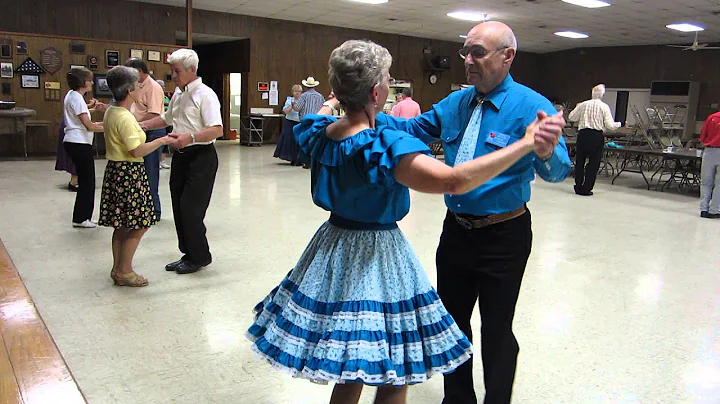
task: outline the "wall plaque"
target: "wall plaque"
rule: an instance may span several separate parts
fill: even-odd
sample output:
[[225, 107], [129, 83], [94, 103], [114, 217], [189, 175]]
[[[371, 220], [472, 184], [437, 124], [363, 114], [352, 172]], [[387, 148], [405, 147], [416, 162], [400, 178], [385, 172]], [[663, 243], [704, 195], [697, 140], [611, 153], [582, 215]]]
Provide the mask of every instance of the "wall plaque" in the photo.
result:
[[41, 51], [41, 59], [40, 64], [45, 70], [51, 74], [54, 74], [62, 68], [62, 52], [54, 47], [47, 47]]

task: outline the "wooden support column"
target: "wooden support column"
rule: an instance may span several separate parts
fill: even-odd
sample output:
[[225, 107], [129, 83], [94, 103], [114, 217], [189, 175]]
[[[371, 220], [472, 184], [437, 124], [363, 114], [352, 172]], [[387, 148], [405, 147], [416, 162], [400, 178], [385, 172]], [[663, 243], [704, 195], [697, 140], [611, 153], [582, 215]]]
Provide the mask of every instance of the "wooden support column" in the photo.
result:
[[193, 9], [192, 0], [186, 0], [186, 10], [187, 14], [186, 19], [187, 43], [187, 48], [191, 49], [193, 47], [192, 40], [192, 35], [193, 31], [192, 24], [192, 17]]

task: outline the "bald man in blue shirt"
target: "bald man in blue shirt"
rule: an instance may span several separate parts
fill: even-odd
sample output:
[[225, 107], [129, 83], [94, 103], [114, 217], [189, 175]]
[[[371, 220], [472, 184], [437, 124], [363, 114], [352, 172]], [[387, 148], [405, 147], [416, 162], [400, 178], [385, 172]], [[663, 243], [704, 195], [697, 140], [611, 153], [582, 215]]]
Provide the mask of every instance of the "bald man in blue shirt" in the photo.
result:
[[[532, 243], [531, 217], [526, 205], [531, 195], [530, 183], [535, 173], [548, 182], [559, 182], [565, 179], [571, 167], [566, 147], [559, 130], [536, 137], [535, 153], [522, 159], [503, 173], [476, 189], [464, 195], [445, 195], [448, 210], [436, 258], [439, 296], [463, 332], [472, 340], [470, 320], [475, 303], [479, 301], [482, 323], [481, 334], [485, 389], [485, 404], [505, 404], [510, 403], [519, 347], [512, 330], [512, 324], [519, 291]], [[468, 82], [474, 86], [451, 94], [419, 117], [408, 120], [379, 114], [375, 125], [388, 125], [415, 135], [427, 142], [442, 140], [446, 164], [453, 166], [496, 150], [522, 138], [528, 125], [536, 118], [556, 120], [564, 126], [562, 115], [546, 117], [557, 112], [545, 97], [514, 81], [509, 73], [517, 48], [515, 36], [509, 27], [499, 22], [487, 22], [474, 26], [459, 54], [464, 58]], [[442, 404], [477, 404], [472, 377], [472, 361], [468, 361], [452, 373], [445, 375], [445, 397]]]

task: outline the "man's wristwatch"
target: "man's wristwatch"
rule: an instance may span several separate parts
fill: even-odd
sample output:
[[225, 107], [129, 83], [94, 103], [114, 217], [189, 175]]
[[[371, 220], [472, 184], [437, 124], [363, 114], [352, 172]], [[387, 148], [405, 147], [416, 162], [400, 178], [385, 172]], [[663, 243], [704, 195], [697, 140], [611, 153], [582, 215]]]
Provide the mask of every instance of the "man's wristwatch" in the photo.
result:
[[191, 139], [192, 139], [191, 144], [194, 144], [196, 141], [195, 134], [193, 133], [188, 134], [190, 135]]
[[327, 101], [323, 103], [323, 106], [326, 106], [330, 108], [333, 113], [335, 113], [337, 111], [335, 107], [334, 107], [330, 101]]

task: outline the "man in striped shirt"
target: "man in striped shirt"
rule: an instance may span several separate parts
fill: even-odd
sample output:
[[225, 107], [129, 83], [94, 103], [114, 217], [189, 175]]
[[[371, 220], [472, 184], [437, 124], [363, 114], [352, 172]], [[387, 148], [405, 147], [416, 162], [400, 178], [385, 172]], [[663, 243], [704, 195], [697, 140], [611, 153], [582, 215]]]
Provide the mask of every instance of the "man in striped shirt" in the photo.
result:
[[324, 96], [313, 88], [320, 84], [313, 77], [308, 77], [306, 80], [302, 80], [302, 85], [308, 89], [300, 96], [293, 109], [299, 112], [299, 117], [301, 121], [305, 115], [316, 114], [322, 107], [325, 101]]
[[576, 148], [575, 181], [574, 189], [576, 194], [586, 196], [593, 195], [593, 189], [602, 158], [604, 146], [603, 130], [612, 131], [616, 130], [621, 126], [621, 122], [614, 122], [609, 106], [601, 100], [605, 92], [605, 87], [602, 83], [592, 88], [592, 99], [579, 103], [569, 115], [568, 120], [578, 122], [579, 129]]
[[[311, 76], [304, 80], [301, 81], [303, 86], [307, 88], [307, 89], [299, 98], [293, 107], [294, 110], [299, 112], [299, 117], [301, 122], [305, 115], [316, 114], [322, 107], [325, 100], [324, 96], [314, 89], [320, 83]], [[307, 164], [303, 164], [303, 168], [308, 169], [311, 167]]]

